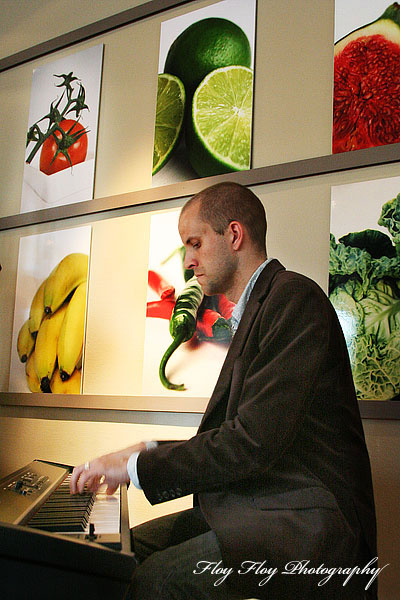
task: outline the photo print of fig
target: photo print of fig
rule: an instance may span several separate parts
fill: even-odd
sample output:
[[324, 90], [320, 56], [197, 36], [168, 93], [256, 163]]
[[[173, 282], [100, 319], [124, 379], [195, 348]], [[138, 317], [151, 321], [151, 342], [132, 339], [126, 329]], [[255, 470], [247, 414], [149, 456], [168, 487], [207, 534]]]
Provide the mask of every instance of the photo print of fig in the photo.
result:
[[336, 0], [335, 11], [334, 82], [332, 153], [338, 153], [400, 142], [400, 5], [396, 2], [388, 6], [387, 0], [365, 0], [361, 2], [348, 2], [348, 0]]

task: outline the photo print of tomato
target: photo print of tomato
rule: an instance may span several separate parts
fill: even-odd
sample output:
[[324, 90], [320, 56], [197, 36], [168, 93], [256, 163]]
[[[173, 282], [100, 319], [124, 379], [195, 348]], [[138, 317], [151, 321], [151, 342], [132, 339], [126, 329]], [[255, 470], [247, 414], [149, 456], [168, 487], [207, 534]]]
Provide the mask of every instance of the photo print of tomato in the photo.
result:
[[85, 226], [24, 237], [20, 238], [9, 383], [9, 392], [24, 392], [81, 394], [86, 314], [88, 275], [91, 241], [91, 226]]
[[152, 175], [155, 186], [201, 177], [249, 169], [251, 165], [251, 152], [256, 0], [223, 0], [212, 5], [163, 22], [161, 26]]
[[400, 5], [396, 3], [390, 4], [388, 0], [336, 0], [335, 5], [334, 87], [332, 152], [336, 153], [350, 151], [400, 142]]
[[400, 400], [400, 177], [331, 187], [331, 233], [329, 267], [329, 297], [339, 317], [348, 347], [358, 400]]
[[194, 277], [192, 272], [184, 269], [184, 250], [178, 231], [179, 209], [154, 213], [151, 218], [150, 233], [147, 300], [143, 370], [143, 395], [169, 396], [209, 397], [215, 385], [231, 339], [231, 333], [229, 321], [234, 305], [223, 296], [204, 296], [200, 286]]
[[21, 212], [25, 212], [93, 199], [93, 191], [97, 132], [103, 53], [103, 45], [101, 44], [33, 69], [31, 96], [27, 133], [25, 161], [21, 205]]

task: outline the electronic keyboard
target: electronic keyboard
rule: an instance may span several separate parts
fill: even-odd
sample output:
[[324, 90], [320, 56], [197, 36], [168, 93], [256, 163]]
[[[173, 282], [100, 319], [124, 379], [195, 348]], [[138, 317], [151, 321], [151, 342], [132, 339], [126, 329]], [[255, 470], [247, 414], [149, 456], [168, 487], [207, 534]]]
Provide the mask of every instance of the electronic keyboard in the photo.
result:
[[73, 467], [56, 463], [34, 460], [29, 464], [0, 480], [0, 588], [5, 597], [32, 599], [36, 597], [32, 585], [45, 585], [45, 593], [40, 587], [40, 597], [96, 599], [105, 597], [124, 598], [128, 590], [136, 562], [131, 550], [127, 493], [127, 486], [121, 486], [117, 492], [110, 496], [101, 491], [95, 494], [87, 492], [72, 496], [69, 491], [69, 479]]

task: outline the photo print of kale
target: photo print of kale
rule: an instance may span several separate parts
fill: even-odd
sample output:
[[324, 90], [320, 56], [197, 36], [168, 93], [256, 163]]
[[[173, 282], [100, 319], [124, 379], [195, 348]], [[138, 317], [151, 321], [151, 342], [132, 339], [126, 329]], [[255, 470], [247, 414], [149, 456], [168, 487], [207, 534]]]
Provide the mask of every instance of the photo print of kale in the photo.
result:
[[256, 0], [223, 0], [212, 5], [163, 22], [161, 26], [152, 175], [154, 185], [162, 185], [195, 178], [249, 169], [251, 165], [252, 110]]
[[344, 334], [349, 353], [358, 400], [400, 400], [400, 177], [393, 178], [332, 187], [331, 198], [331, 232], [329, 266], [329, 297], [338, 315]]
[[400, 74], [400, 5], [396, 2], [392, 4], [387, 0], [335, 0], [334, 88], [332, 153], [338, 153], [400, 142], [400, 105], [399, 96]]

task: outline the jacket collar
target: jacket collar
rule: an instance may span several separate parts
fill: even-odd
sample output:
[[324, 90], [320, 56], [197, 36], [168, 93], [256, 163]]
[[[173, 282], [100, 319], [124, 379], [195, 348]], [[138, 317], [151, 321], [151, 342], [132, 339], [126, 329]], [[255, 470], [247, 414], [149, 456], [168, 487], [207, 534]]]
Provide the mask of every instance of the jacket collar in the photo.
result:
[[285, 267], [276, 259], [272, 259], [265, 267], [260, 274], [256, 282], [251, 294], [249, 298], [249, 303], [255, 300], [258, 301], [262, 301], [268, 294], [270, 290], [271, 284], [277, 272], [281, 270], [285, 270]]
[[247, 339], [252, 325], [264, 299], [269, 293], [273, 279], [278, 271], [284, 270], [284, 268], [278, 260], [274, 259], [268, 263], [260, 274], [252, 291], [237, 330], [233, 338], [223, 365], [220, 374], [201, 423], [202, 426], [205, 419], [219, 402], [230, 384], [234, 362], [240, 354]]

